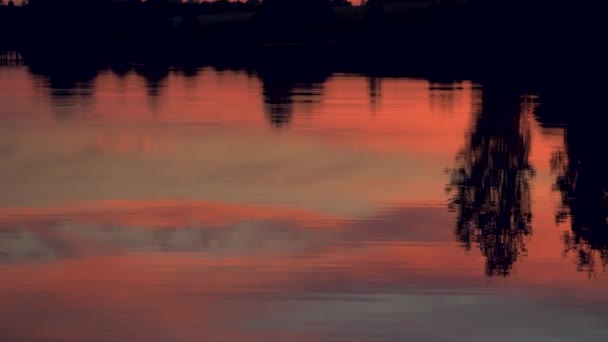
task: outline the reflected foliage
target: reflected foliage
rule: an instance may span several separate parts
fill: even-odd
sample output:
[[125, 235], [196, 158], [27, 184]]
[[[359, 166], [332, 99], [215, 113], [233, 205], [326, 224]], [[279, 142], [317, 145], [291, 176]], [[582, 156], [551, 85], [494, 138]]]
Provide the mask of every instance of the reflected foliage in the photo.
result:
[[90, 103], [94, 92], [93, 85], [101, 69], [101, 65], [100, 61], [83, 52], [77, 53], [71, 51], [56, 49], [49, 49], [43, 53], [38, 55], [28, 53], [24, 54], [24, 62], [27, 66], [28, 70], [34, 75], [40, 83], [42, 88], [48, 91], [52, 102], [56, 118], [61, 119], [65, 119], [77, 114], [78, 110], [73, 109], [82, 106], [86, 106]]
[[521, 112], [518, 96], [508, 91], [486, 87], [481, 98], [481, 108], [476, 115], [465, 146], [456, 159], [456, 166], [450, 170], [451, 181], [446, 188], [450, 197], [449, 210], [457, 212], [456, 240], [468, 251], [476, 244], [486, 258], [486, 274], [490, 276], [496, 275], [508, 276], [520, 256], [526, 252], [525, 237], [531, 234], [530, 178], [535, 174], [529, 162], [530, 144], [530, 133], [526, 119]]
[[429, 83], [430, 104], [433, 111], [438, 111], [444, 113], [448, 113], [453, 111], [455, 106], [456, 98], [456, 94], [463, 89], [460, 82], [433, 82], [432, 79]]
[[382, 78], [372, 75], [367, 78], [368, 93], [372, 114], [375, 114], [378, 107], [380, 103], [382, 91]]
[[[264, 108], [268, 122], [275, 127], [284, 127], [291, 121], [295, 104], [305, 109], [308, 105], [318, 103], [323, 93], [323, 85], [331, 74], [331, 67], [326, 59], [326, 50], [322, 48], [312, 49], [282, 49], [278, 51], [261, 52], [253, 56], [234, 58], [227, 54], [207, 55], [194, 54], [186, 58], [182, 56], [175, 58], [152, 46], [140, 46], [125, 50], [120, 54], [96, 55], [85, 49], [58, 48], [42, 46], [33, 46], [14, 54], [19, 57], [18, 62], [26, 65], [32, 74], [36, 75], [54, 102], [65, 107], [73, 106], [78, 99], [82, 104], [92, 96], [92, 88], [98, 75], [108, 70], [122, 78], [132, 72], [142, 77], [146, 85], [146, 92], [152, 106], [157, 107], [162, 100], [168, 78], [174, 72], [193, 79], [206, 66], [212, 66], [218, 70], [245, 70], [251, 77], [257, 76], [261, 82]], [[5, 58], [6, 53], [0, 54], [0, 63], [4, 63]], [[217, 63], [220, 58], [222, 63]]]
[[162, 64], [156, 64], [158, 65], [153, 65], [137, 66], [134, 68], [136, 73], [140, 75], [145, 79], [146, 85], [147, 95], [151, 98], [155, 98], [161, 95], [162, 90], [166, 84], [166, 80], [169, 75], [169, 66]]
[[323, 62], [319, 60], [319, 55], [313, 54], [296, 55], [290, 53], [277, 56], [267, 56], [257, 64], [257, 72], [262, 84], [264, 107], [267, 118], [271, 125], [275, 127], [283, 127], [289, 124], [292, 120], [294, 104], [301, 102], [313, 102], [318, 101], [318, 97], [322, 92], [322, 86], [330, 74], [323, 66]]
[[283, 127], [290, 123], [293, 113], [293, 95], [295, 84], [288, 82], [284, 82], [271, 78], [267, 78], [263, 84], [263, 90], [265, 110], [267, 118], [272, 126], [279, 127]]
[[561, 207], [557, 214], [557, 222], [570, 222], [571, 230], [564, 233], [564, 239], [565, 253], [574, 255], [579, 270], [591, 273], [595, 272], [598, 260], [604, 270], [608, 262], [608, 153], [605, 147], [604, 133], [595, 120], [590, 120], [585, 123], [581, 122], [571, 122], [566, 126], [565, 143], [565, 150], [555, 153], [552, 162], [553, 171], [557, 173], [555, 187], [561, 194]]
[[[113, 58], [109, 56], [98, 56], [87, 50], [64, 48], [44, 47], [46, 48], [27, 49], [23, 50], [23, 61], [29, 70], [41, 83], [44, 89], [49, 91], [50, 96], [54, 104], [60, 107], [68, 107], [80, 104], [86, 104], [93, 95], [93, 86], [98, 75], [106, 70], [110, 70], [120, 77], [124, 77], [132, 71], [141, 76], [146, 82], [147, 95], [153, 100], [160, 97], [170, 71], [170, 65], [162, 58], [147, 59], [145, 63], [136, 63], [137, 59], [123, 58]], [[153, 54], [154, 50], [145, 50], [139, 52]]]

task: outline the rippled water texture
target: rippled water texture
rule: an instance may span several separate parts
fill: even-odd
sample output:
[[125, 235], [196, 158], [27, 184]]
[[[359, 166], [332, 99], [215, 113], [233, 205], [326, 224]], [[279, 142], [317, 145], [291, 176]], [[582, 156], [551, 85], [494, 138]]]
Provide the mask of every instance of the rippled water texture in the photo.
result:
[[0, 341], [604, 341], [608, 333], [608, 279], [604, 271], [607, 240], [572, 223], [572, 211], [589, 206], [569, 202], [567, 155], [572, 158], [564, 128], [538, 121], [535, 111], [542, 98], [531, 94], [516, 94], [467, 81], [446, 84], [407, 78], [378, 78], [344, 74], [299, 79], [209, 68], [187, 72], [169, 69], [159, 73], [140, 65], [117, 72], [105, 70], [77, 80], [47, 75], [20, 64], [0, 68]]

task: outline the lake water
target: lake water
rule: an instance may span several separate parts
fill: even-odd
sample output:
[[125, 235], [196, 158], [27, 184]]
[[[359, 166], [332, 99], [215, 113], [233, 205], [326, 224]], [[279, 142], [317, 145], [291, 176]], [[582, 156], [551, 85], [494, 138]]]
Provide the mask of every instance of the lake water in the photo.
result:
[[141, 65], [116, 72], [105, 68], [86, 77], [41, 73], [24, 65], [0, 66], [0, 341], [602, 341], [608, 337], [608, 278], [605, 271], [606, 246], [575, 230], [558, 186], [560, 157], [567, 153], [565, 128], [538, 121], [535, 111], [544, 98], [533, 93], [517, 94], [468, 81], [438, 84], [424, 79], [376, 77], [331, 73], [317, 80], [268, 77], [251, 72], [205, 68], [189, 72], [170, 68], [158, 74]]

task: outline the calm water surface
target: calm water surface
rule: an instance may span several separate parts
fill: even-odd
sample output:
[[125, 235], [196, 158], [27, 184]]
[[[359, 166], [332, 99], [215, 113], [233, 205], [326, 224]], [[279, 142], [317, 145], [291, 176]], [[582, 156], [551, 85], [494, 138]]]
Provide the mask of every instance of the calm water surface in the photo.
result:
[[147, 73], [144, 65], [121, 72], [102, 71], [87, 78], [67, 81], [31, 72], [26, 66], [5, 66], [0, 71], [0, 341], [602, 341], [608, 334], [608, 279], [602, 264], [608, 257], [602, 245], [576, 235], [559, 189], [559, 157], [566, 150], [564, 129], [538, 123], [534, 112], [543, 99], [531, 94], [514, 94], [466, 81], [441, 85], [422, 79], [368, 77], [335, 73], [320, 80], [299, 80], [208, 68], [189, 73], [169, 69], [163, 74]]

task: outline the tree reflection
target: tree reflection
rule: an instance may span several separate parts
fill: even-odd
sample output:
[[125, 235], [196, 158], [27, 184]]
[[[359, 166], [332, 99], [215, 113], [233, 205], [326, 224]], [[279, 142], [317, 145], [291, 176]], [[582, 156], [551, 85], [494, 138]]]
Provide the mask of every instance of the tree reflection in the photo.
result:
[[144, 78], [146, 85], [146, 90], [149, 97], [153, 99], [158, 97], [162, 95], [162, 90], [166, 87], [167, 78], [169, 75], [169, 65], [164, 63], [156, 63], [158, 64], [138, 65], [134, 68], [136, 73]]
[[266, 115], [271, 125], [277, 127], [283, 127], [290, 123], [293, 113], [293, 95], [296, 85], [288, 81], [278, 79], [270, 77], [271, 78], [262, 78], [263, 82], [263, 92]]
[[608, 163], [608, 152], [605, 148], [604, 134], [600, 125], [594, 120], [584, 120], [579, 117], [579, 121], [568, 123], [565, 134], [565, 151], [561, 151], [555, 154], [552, 160], [552, 167], [557, 174], [556, 189], [561, 192], [562, 206], [557, 214], [557, 221], [562, 222], [570, 220], [571, 231], [564, 233], [565, 253], [574, 253], [579, 270], [593, 273], [596, 268], [596, 261], [600, 261], [604, 269], [608, 262]]
[[318, 55], [315, 56], [314, 51], [297, 51], [292, 54], [273, 56], [264, 56], [257, 66], [257, 72], [262, 84], [264, 108], [267, 118], [271, 125], [275, 127], [285, 127], [291, 122], [295, 105], [309, 104], [318, 102], [323, 91], [322, 87], [330, 74], [324, 66], [323, 62]]
[[370, 104], [372, 113], [375, 114], [379, 105], [382, 92], [382, 79], [373, 75], [367, 77], [367, 81], [369, 97]]
[[470, 250], [476, 244], [486, 258], [486, 274], [490, 276], [497, 275], [508, 276], [520, 255], [526, 253], [525, 237], [531, 234], [530, 179], [534, 173], [529, 161], [530, 143], [530, 134], [527, 120], [520, 107], [519, 96], [507, 90], [486, 87], [482, 93], [480, 109], [476, 114], [464, 148], [457, 156], [455, 167], [449, 171], [451, 178], [446, 190], [450, 196], [449, 209], [458, 213], [456, 229], [456, 237], [466, 250]]
[[52, 109], [57, 119], [68, 119], [79, 112], [78, 108], [89, 105], [93, 95], [95, 81], [103, 66], [98, 59], [92, 58], [85, 52], [76, 52], [69, 49], [42, 49], [33, 51], [27, 50], [23, 51], [22, 55], [29, 71], [40, 82], [41, 88], [48, 92], [52, 105]]

